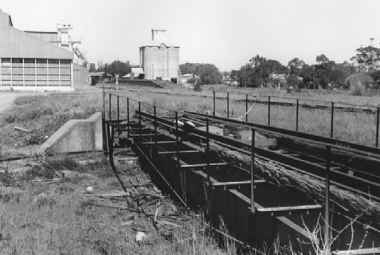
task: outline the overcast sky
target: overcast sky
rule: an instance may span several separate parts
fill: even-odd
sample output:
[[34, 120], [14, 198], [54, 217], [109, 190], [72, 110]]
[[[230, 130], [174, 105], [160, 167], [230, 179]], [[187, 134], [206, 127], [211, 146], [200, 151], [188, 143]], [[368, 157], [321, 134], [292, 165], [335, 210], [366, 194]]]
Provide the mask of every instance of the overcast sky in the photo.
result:
[[238, 69], [257, 54], [268, 58], [277, 60], [286, 65], [292, 58], [297, 57], [309, 64], [315, 63], [316, 55], [324, 54], [331, 60], [342, 62], [351, 58], [358, 47], [368, 45], [370, 38], [374, 38], [374, 46], [379, 47], [380, 35], [380, 0], [207, 0], [6, 0], [0, 0], [0, 9], [11, 15], [14, 27], [24, 30], [56, 31], [56, 23], [65, 20], [73, 24], [72, 35], [82, 39], [81, 49], [86, 55], [89, 61], [96, 63], [99, 59], [106, 63], [114, 60], [129, 61], [134, 64], [139, 64], [139, 47], [150, 41], [152, 28], [166, 29], [168, 38], [180, 47], [180, 63], [193, 62], [214, 64], [222, 71]]

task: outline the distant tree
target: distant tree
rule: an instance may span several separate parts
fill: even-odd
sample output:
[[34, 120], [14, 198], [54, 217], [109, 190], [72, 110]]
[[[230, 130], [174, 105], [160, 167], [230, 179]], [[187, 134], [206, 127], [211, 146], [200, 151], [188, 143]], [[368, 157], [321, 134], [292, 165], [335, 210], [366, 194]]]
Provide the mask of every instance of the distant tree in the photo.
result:
[[305, 64], [305, 62], [304, 61], [299, 59], [300, 58], [294, 58], [288, 62], [288, 66], [287, 66], [289, 70], [290, 75], [294, 74], [298, 76], [302, 68]]
[[221, 84], [222, 82], [222, 74], [221, 74], [216, 66], [212, 64], [190, 63], [184, 63], [186, 64], [181, 64], [180, 67], [181, 74], [192, 74], [196, 75], [200, 77], [200, 85], [213, 84]]
[[300, 77], [294, 74], [292, 74], [290, 75], [286, 78], [286, 84], [289, 86], [295, 87], [297, 88], [299, 84], [303, 83], [302, 82], [302, 79], [298, 78]]
[[378, 69], [380, 61], [380, 49], [370, 45], [371, 46], [361, 47], [357, 49], [356, 48], [357, 54], [351, 58], [351, 61], [353, 61], [359, 72], [372, 72]]
[[266, 61], [267, 61], [266, 58], [259, 56], [261, 55], [256, 55], [256, 56], [250, 59], [249, 62], [250, 62], [252, 67], [254, 67], [258, 66], [262, 64]]
[[121, 77], [131, 72], [131, 66], [129, 62], [129, 61], [124, 62], [117, 60], [116, 60], [111, 63], [111, 64], [104, 64], [103, 69], [102, 71], [115, 75], [115, 74], [119, 74], [120, 78]]
[[316, 59], [316, 61], [320, 64], [318, 65], [323, 65], [329, 62], [329, 59], [323, 54], [321, 54], [317, 56]]

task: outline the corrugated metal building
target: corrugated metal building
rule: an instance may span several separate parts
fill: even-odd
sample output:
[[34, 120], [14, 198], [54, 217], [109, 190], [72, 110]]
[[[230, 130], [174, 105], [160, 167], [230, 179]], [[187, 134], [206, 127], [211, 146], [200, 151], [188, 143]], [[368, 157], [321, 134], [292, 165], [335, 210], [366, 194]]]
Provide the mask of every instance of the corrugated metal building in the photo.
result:
[[38, 36], [29, 34], [13, 27], [12, 20], [9, 14], [0, 11], [0, 90], [73, 90], [74, 80], [73, 61], [74, 53], [56, 46], [46, 41], [47, 37], [52, 38], [54, 34], [45, 34], [46, 38], [38, 38]]
[[140, 65], [144, 71], [144, 78], [150, 80], [160, 79], [165, 80], [170, 80], [177, 83], [179, 82], [179, 46], [175, 46], [170, 43], [166, 38], [164, 34], [167, 30], [160, 30], [152, 29], [152, 41], [144, 46], [140, 47]]

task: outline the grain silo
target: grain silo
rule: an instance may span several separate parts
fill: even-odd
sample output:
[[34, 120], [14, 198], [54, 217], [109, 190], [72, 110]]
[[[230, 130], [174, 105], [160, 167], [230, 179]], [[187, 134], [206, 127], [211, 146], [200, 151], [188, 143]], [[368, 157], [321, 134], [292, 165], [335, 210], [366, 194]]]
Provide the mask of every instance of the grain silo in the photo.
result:
[[143, 69], [145, 74], [144, 78], [150, 80], [162, 79], [163, 80], [170, 80], [177, 83], [179, 80], [179, 46], [174, 46], [166, 39], [165, 34], [166, 30], [160, 29], [152, 29], [152, 40], [144, 46], [140, 47], [140, 65]]

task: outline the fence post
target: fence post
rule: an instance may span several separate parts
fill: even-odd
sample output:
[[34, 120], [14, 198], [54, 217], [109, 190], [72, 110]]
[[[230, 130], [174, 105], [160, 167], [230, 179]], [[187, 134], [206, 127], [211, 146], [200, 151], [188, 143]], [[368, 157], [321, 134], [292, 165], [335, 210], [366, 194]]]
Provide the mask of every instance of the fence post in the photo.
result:
[[376, 147], [379, 147], [379, 123], [380, 111], [380, 107], [377, 107], [377, 113], [376, 128], [376, 141], [375, 143]]
[[333, 138], [334, 126], [334, 102], [332, 102], [331, 107], [331, 132], [330, 137]]
[[329, 252], [330, 246], [329, 248], [330, 236], [330, 227], [329, 225], [330, 221], [329, 212], [330, 192], [330, 172], [331, 152], [331, 147], [327, 145], [326, 160], [326, 166], [325, 185], [325, 208], [324, 217], [325, 222], [324, 231], [325, 243], [328, 250], [327, 252]]
[[271, 96], [268, 96], [268, 126], [270, 126], [270, 119], [271, 111], [270, 113], [271, 100]]
[[227, 92], [227, 117], [229, 120], [229, 92]]
[[210, 166], [209, 165], [209, 134], [209, 120], [207, 117], [206, 122], [206, 167], [207, 177], [207, 181], [210, 188], [211, 186], [210, 175], [209, 170]]
[[254, 196], [254, 169], [255, 151], [255, 129], [252, 129], [251, 146], [251, 183], [251, 212], [254, 213], [255, 213]]
[[246, 106], [246, 122], [248, 122], [248, 94], [246, 94], [246, 100], [245, 98]]
[[120, 135], [120, 114], [119, 99], [119, 95], [117, 95], [117, 125], [118, 135]]
[[213, 91], [213, 116], [215, 116], [216, 112], [216, 100], [215, 91]]
[[299, 125], [299, 99], [297, 99], [296, 102], [296, 131], [298, 131]]

